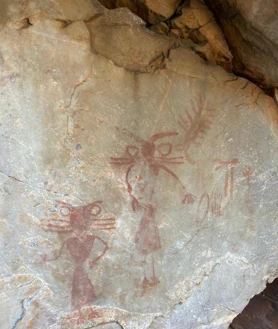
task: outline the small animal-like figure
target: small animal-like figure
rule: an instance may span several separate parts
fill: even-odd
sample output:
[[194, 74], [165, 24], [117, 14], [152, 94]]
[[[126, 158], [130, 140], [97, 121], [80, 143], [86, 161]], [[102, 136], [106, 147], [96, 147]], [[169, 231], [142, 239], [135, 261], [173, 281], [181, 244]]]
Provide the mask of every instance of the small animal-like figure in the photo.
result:
[[[76, 207], [61, 201], [56, 201], [59, 205], [60, 214], [59, 218], [44, 219], [41, 223], [42, 227], [45, 231], [56, 232], [60, 234], [68, 233], [72, 233], [72, 236], [66, 239], [63, 243], [57, 255], [53, 258], [49, 258], [44, 254], [42, 258], [43, 262], [53, 261], [58, 259], [61, 255], [62, 252], [65, 248], [70, 253], [75, 265], [72, 281], [72, 307], [79, 311], [81, 321], [83, 319], [81, 308], [86, 305], [90, 305], [91, 301], [96, 297], [94, 287], [84, 267], [87, 260], [90, 268], [93, 268], [100, 259], [104, 256], [108, 249], [108, 245], [106, 241], [91, 232], [93, 230], [103, 231], [115, 229], [115, 218], [103, 218], [99, 217], [102, 210], [101, 205], [102, 201], [97, 201], [84, 206]], [[102, 252], [94, 259], [90, 261], [90, 254], [97, 240], [104, 246]]]

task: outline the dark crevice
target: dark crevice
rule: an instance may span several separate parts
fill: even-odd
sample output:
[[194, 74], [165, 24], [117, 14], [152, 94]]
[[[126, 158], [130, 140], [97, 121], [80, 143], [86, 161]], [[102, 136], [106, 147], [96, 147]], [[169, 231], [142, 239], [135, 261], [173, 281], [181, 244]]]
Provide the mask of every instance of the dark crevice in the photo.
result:
[[92, 22], [103, 15], [102, 13], [98, 13], [98, 14], [93, 15], [95, 16], [90, 17], [83, 22], [87, 23], [91, 23]]
[[24, 317], [26, 310], [24, 306], [25, 299], [24, 299], [20, 301], [21, 305], [21, 313], [17, 320], [15, 322], [11, 329], [16, 329], [18, 323], [21, 322]]
[[265, 290], [259, 294], [253, 297], [245, 308], [233, 321], [229, 328], [230, 329], [274, 329], [278, 328], [278, 278], [270, 284], [268, 284]]
[[261, 293], [262, 297], [272, 302], [277, 304], [278, 306], [278, 299], [275, 299], [263, 293], [262, 294]]
[[[142, 0], [138, 1], [131, 1], [125, 1], [130, 5], [126, 7], [146, 22], [146, 27], [154, 33], [161, 34], [174, 41], [176, 47], [188, 47], [204, 60], [206, 64], [211, 64], [210, 60], [207, 57], [206, 50], [203, 51], [201, 48], [197, 49], [209, 41], [206, 40], [202, 42], [204, 36], [200, 35], [199, 29], [191, 29], [185, 30], [187, 36], [183, 36], [183, 32], [179, 35], [174, 35], [172, 32], [175, 27], [172, 23], [174, 19], [178, 18], [182, 13], [182, 9], [190, 6], [191, 0], [182, 0], [174, 13], [169, 19], [165, 20], [161, 17], [150, 10]], [[274, 93], [273, 89], [267, 85], [265, 77], [263, 75], [258, 78], [254, 77], [253, 73], [244, 65], [240, 57], [237, 47], [231, 43], [229, 35], [225, 35], [225, 27], [221, 25], [219, 12], [228, 20], [243, 19], [243, 17], [235, 6], [230, 6], [226, 7], [223, 2], [217, 1], [213, 3], [209, 0], [203, 0], [204, 4], [209, 8], [217, 24], [221, 27], [230, 50], [233, 56], [232, 65], [230, 59], [225, 57], [225, 54], [221, 54], [221, 57], [215, 59], [214, 65], [216, 64], [223, 67], [228, 72], [249, 80], [263, 90], [265, 94], [274, 97]], [[114, 0], [110, 1], [106, 0], [99, 0], [99, 3], [108, 9], [115, 9], [121, 7], [121, 1]], [[20, 29], [26, 29], [32, 26], [29, 18], [24, 18], [21, 22]], [[74, 22], [70, 20], [57, 20], [63, 23], [62, 28], [66, 28]], [[83, 21], [88, 24], [102, 15], [103, 14], [97, 14]], [[257, 47], [242, 35], [245, 45], [249, 47]], [[154, 27], [160, 24], [165, 24], [161, 27], [159, 32]], [[166, 66], [158, 64], [157, 69], [161, 69]], [[155, 59], [150, 65], [154, 65], [158, 59]], [[236, 31], [238, 35], [241, 35], [240, 31]], [[258, 38], [260, 34], [258, 30]], [[258, 47], [257, 51], [261, 49]], [[163, 58], [160, 59], [164, 62]], [[237, 25], [233, 27], [235, 29]]]
[[[127, 1], [107, 0], [99, 0], [100, 4], [104, 6], [106, 8], [111, 10], [112, 9], [123, 8], [127, 8], [142, 19], [147, 23], [149, 22], [149, 13], [148, 8], [147, 8], [142, 0], [134, 1]], [[153, 23], [155, 22], [150, 22]]]
[[[225, 52], [213, 52], [215, 51], [212, 44], [206, 37], [200, 29], [211, 22], [213, 19], [208, 17], [208, 21], [197, 28], [190, 28], [185, 25], [182, 27], [177, 26], [175, 22], [183, 13], [183, 9], [187, 8], [191, 9], [191, 0], [184, 0], [180, 1], [174, 13], [167, 19], [151, 11], [143, 0], [138, 1], [132, 0], [127, 1], [121, 0], [99, 0], [102, 5], [108, 9], [115, 9], [121, 7], [125, 7], [145, 21], [146, 27], [153, 32], [166, 37], [183, 47], [189, 48], [204, 60], [207, 64], [219, 65], [223, 67], [228, 73], [232, 73], [231, 58], [226, 57]], [[203, 46], [208, 43], [208, 47], [203, 47], [203, 49], [194, 49]]]
[[[259, 29], [251, 19], [246, 19], [238, 7], [236, 1], [205, 0], [204, 1], [213, 14], [216, 21], [222, 30], [225, 36], [233, 57], [233, 72], [239, 76], [243, 77], [265, 90], [277, 86], [277, 75], [274, 74], [276, 61], [276, 45], [266, 33], [267, 29], [263, 30]], [[271, 72], [271, 64], [273, 64], [273, 68]]]
[[63, 28], [65, 28], [72, 24], [74, 22], [70, 20], [67, 20], [63, 22], [64, 24]]
[[21, 29], [25, 29], [30, 28], [33, 24], [31, 23], [29, 18], [24, 18], [21, 22], [22, 24], [20, 28]]
[[118, 325], [120, 329], [124, 329], [124, 327], [117, 321], [110, 321], [108, 322], [102, 322], [97, 324], [96, 326], [90, 327], [87, 329], [92, 328], [90, 329], [96, 328], [96, 329], [100, 327], [100, 326], [112, 324], [116, 324]]
[[172, 15], [172, 16], [167, 19], [167, 21], [170, 21], [174, 18], [178, 16], [176, 15], [180, 15], [179, 12], [181, 12], [181, 8], [184, 8], [182, 7], [186, 4], [185, 3], [189, 2], [189, 0], [184, 0], [180, 1], [180, 3], [176, 10]]

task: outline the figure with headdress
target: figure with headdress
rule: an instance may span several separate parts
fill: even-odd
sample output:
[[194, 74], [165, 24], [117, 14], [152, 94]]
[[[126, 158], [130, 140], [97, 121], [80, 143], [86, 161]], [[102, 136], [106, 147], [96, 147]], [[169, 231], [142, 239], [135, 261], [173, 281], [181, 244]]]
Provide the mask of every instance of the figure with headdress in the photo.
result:
[[100, 216], [102, 210], [101, 205], [102, 201], [97, 201], [84, 206], [75, 207], [62, 201], [57, 201], [60, 209], [59, 218], [55, 218], [45, 219], [41, 221], [42, 228], [46, 231], [55, 232], [59, 234], [71, 233], [71, 237], [67, 238], [63, 243], [57, 255], [53, 258], [49, 258], [44, 254], [42, 258], [43, 262], [53, 261], [58, 259], [61, 255], [62, 251], [65, 249], [70, 253], [75, 265], [72, 281], [72, 308], [78, 310], [82, 320], [82, 315], [81, 308], [90, 304], [95, 297], [95, 289], [84, 267], [97, 240], [103, 245], [103, 250], [98, 254], [96, 258], [88, 262], [89, 267], [93, 268], [96, 263], [104, 256], [108, 249], [108, 243], [95, 234], [92, 234], [92, 230], [103, 231], [115, 230], [115, 217], [104, 218]]
[[139, 255], [143, 257], [144, 271], [143, 288], [155, 287], [159, 282], [155, 272], [154, 253], [161, 249], [161, 244], [158, 225], [156, 217], [157, 205], [153, 199], [156, 194], [158, 180], [160, 180], [159, 174], [162, 172], [171, 177], [184, 194], [181, 200], [182, 204], [192, 204], [195, 198], [192, 194], [188, 193], [185, 186], [181, 181], [177, 174], [170, 168], [184, 164], [184, 160], [182, 156], [172, 156], [173, 146], [172, 142], [159, 142], [161, 140], [179, 135], [174, 131], [167, 131], [158, 133], [151, 135], [148, 139], [144, 139], [132, 132], [125, 129], [119, 130], [125, 135], [137, 143], [137, 145], [127, 145], [125, 151], [125, 155], [120, 157], [111, 157], [110, 163], [116, 166], [125, 168], [125, 184], [129, 195], [132, 201], [132, 208], [134, 212], [142, 211], [142, 217], [137, 231], [135, 235], [135, 246]]

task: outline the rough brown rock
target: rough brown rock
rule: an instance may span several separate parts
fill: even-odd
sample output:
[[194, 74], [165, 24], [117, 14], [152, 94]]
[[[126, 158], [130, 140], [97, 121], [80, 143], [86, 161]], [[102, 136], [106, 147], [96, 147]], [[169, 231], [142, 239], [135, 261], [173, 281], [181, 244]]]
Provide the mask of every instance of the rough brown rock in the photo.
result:
[[151, 24], [155, 24], [161, 21], [169, 19], [174, 13], [182, 0], [99, 0], [106, 8], [113, 9], [121, 7], [126, 7], [138, 16], [142, 18], [146, 22]]
[[233, 63], [235, 73], [245, 76], [266, 88], [274, 87], [278, 87], [278, 71], [277, 67], [278, 57], [278, 0], [252, 0], [248, 1], [242, 0], [206, 0], [220, 23], [231, 50], [234, 58]]
[[107, 11], [87, 24], [89, 30], [91, 35], [91, 47], [94, 52], [98, 53], [111, 60], [117, 65], [133, 71], [146, 72], [151, 72], [164, 66], [164, 60], [168, 55], [169, 49], [173, 46], [174, 42], [163, 36], [159, 36], [145, 27], [145, 23], [138, 17], [133, 14], [126, 8], [121, 8], [111, 11]]
[[224, 36], [221, 30], [214, 19], [212, 14], [204, 3], [200, 0], [191, 0], [184, 5], [181, 10], [181, 15], [172, 19], [171, 24], [172, 27], [180, 29], [182, 31], [181, 38], [189, 38], [193, 40], [196, 45], [195, 49], [198, 53], [202, 53], [207, 61], [212, 64], [216, 63], [224, 67], [228, 71], [232, 71], [231, 63], [232, 59], [232, 55], [229, 49]]
[[72, 2], [71, 0], [70, 6], [68, 0], [49, 1], [39, 0], [29, 0], [25, 1], [17, 0], [1, 0], [0, 7], [0, 25], [9, 21], [16, 21], [35, 15], [43, 15], [46, 17], [68, 21], [85, 20], [95, 15], [100, 9], [97, 1], [93, 0], [79, 0]]
[[[157, 33], [166, 35], [173, 40], [176, 45], [189, 47], [211, 64], [218, 64], [222, 66], [228, 71], [232, 70], [231, 66], [232, 56], [222, 32], [209, 9], [201, 0], [193, 0], [187, 1], [178, 6], [181, 2], [176, 0], [170, 1], [132, 1], [122, 0], [108, 1], [104, 0], [100, 2], [108, 8], [126, 7], [138, 16], [142, 18], [149, 25], [149, 29]], [[124, 17], [118, 19], [120, 23], [120, 19], [124, 20]]]

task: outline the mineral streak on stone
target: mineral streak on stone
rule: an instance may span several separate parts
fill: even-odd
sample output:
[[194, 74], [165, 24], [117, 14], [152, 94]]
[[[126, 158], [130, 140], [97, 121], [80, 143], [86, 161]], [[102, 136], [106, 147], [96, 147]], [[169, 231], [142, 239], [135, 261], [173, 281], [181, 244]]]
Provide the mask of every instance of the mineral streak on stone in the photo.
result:
[[64, 9], [62, 1], [55, 1], [51, 7], [30, 1], [26, 4], [31, 16], [22, 15], [22, 2], [11, 6], [8, 2], [1, 4], [6, 10], [0, 29], [0, 105], [1, 111], [0, 144], [1, 211], [0, 215], [1, 249], [1, 328], [56, 329], [89, 328], [162, 329], [182, 328], [203, 329], [227, 329], [232, 320], [246, 305], [253, 295], [263, 290], [267, 281], [276, 277], [278, 272], [277, 225], [277, 160], [278, 114], [273, 100], [251, 83], [226, 72], [221, 67], [208, 65], [190, 48], [173, 46], [169, 39], [146, 30], [142, 20], [123, 8], [110, 10], [87, 3], [92, 10], [77, 17], [76, 1]]

